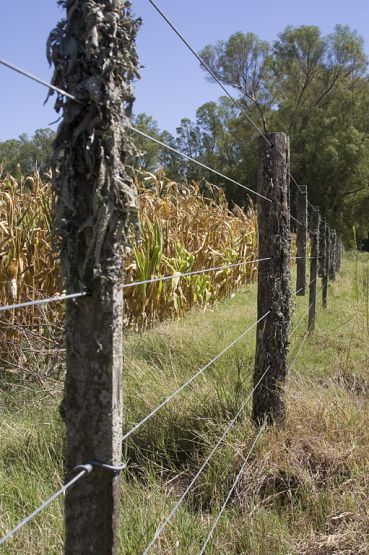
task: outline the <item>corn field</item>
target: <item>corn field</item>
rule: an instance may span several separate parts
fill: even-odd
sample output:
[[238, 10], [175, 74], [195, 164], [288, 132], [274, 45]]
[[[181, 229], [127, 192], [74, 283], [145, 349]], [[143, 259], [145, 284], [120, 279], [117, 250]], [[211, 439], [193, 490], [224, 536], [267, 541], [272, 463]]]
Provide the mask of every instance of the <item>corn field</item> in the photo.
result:
[[[256, 214], [252, 208], [246, 213], [237, 206], [230, 211], [222, 190], [205, 182], [180, 184], [171, 181], [161, 174], [155, 175], [141, 172], [133, 174], [139, 193], [141, 234], [137, 241], [132, 232], [130, 251], [126, 261], [126, 282], [141, 281], [156, 277], [168, 276], [255, 259], [257, 251], [257, 233]], [[52, 248], [52, 191], [50, 182], [42, 182], [38, 174], [17, 180], [8, 175], [0, 180], [0, 305], [52, 296], [63, 290], [58, 259]], [[168, 317], [179, 316], [195, 306], [206, 307], [252, 282], [258, 269], [255, 264], [224, 269], [204, 274], [180, 277], [125, 289], [125, 324], [135, 329], [141, 329]], [[55, 372], [53, 360], [60, 347], [63, 328], [63, 303], [44, 306], [34, 306], [15, 314], [5, 312], [0, 321], [5, 348], [0, 354], [2, 367], [14, 372], [34, 366], [33, 362], [40, 361], [40, 353], [45, 356], [46, 367]], [[35, 336], [43, 343], [35, 353], [33, 348]], [[33, 360], [28, 359], [27, 353], [31, 353]]]

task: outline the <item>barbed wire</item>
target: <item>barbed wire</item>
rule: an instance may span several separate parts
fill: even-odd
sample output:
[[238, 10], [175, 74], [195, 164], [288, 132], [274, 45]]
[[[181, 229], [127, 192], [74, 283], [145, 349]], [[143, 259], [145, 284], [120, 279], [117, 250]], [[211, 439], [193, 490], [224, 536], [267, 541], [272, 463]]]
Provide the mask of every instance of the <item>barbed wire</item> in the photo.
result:
[[154, 409], [144, 418], [138, 423], [134, 426], [122, 437], [122, 441], [126, 440], [161, 409], [165, 406], [172, 400], [182, 391], [187, 387], [199, 376], [209, 367], [215, 362], [232, 347], [242, 338], [252, 330], [257, 324], [263, 320], [270, 314], [270, 310], [260, 318], [249, 327], [226, 347], [218, 354], [208, 362], [205, 366], [201, 368], [189, 379], [184, 383]]
[[237, 476], [233, 483], [221, 508], [211, 528], [199, 553], [199, 555], [203, 555], [208, 544], [212, 537], [214, 532], [229, 501], [239, 481], [253, 451], [265, 428], [265, 425], [260, 428], [252, 444]]
[[192, 480], [184, 492], [174, 506], [169, 515], [168, 515], [157, 529], [153, 538], [143, 553], [143, 555], [147, 555], [156, 542], [156, 541], [172, 519], [187, 495], [194, 485], [196, 481], [210, 461], [215, 453], [221, 445], [226, 437], [237, 421], [240, 415], [265, 376], [270, 369], [270, 365], [269, 365], [246, 399], [243, 403], [235, 416], [228, 424], [224, 432]]

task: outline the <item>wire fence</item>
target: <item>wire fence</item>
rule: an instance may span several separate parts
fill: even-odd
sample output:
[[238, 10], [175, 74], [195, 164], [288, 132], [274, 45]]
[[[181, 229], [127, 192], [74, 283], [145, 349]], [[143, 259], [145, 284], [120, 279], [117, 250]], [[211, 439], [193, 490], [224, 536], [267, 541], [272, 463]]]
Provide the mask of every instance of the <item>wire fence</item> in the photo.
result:
[[[149, 553], [172, 520], [189, 493], [216, 453], [224, 443], [225, 438], [236, 425], [251, 399], [268, 375], [271, 365], [269, 364], [240, 406], [235, 415], [227, 424], [224, 431], [167, 516], [157, 528], [153, 537], [145, 549], [143, 555]], [[222, 349], [203, 366], [195, 371], [191, 376], [154, 408], [128, 431], [122, 435], [122, 441], [126, 441], [146, 423], [191, 385], [211, 366], [248, 334], [263, 322], [264, 326], [269, 325], [269, 318], [272, 312], [271, 308]], [[112, 466], [104, 462], [93, 461], [76, 467], [77, 474], [3, 537], [0, 541], [0, 545], [11, 539], [18, 531], [63, 494], [93, 470], [96, 465], [116, 473], [121, 471], [126, 465]], [[269, 146], [273, 146], [266, 135], [252, 119], [240, 101], [234, 98], [214, 72], [201, 58], [179, 30], [153, 0], [149, 0], [150, 3], [213, 79]], [[240, 268], [247, 265], [273, 261], [275, 253], [271, 252], [268, 257], [263, 257], [250, 260], [241, 260], [236, 263], [209, 267], [194, 271], [180, 272], [164, 276], [153, 276], [148, 279], [120, 284], [123, 290], [129, 288], [213, 272], [223, 271], [233, 268]], [[202, 555], [211, 541], [221, 518], [235, 490], [255, 449], [267, 426], [263, 424], [256, 433], [247, 454], [213, 523], [199, 552]], [[255, 196], [261, 201], [273, 202], [270, 198], [225, 175], [211, 167], [130, 125], [128, 129], [189, 161], [247, 191], [249, 195]], [[34, 306], [86, 297], [92, 294], [88, 291], [62, 294], [47, 298], [8, 305], [0, 307], [0, 312], [11, 311]], [[0, 59], [0, 64], [82, 105], [81, 100], [66, 91], [47, 82], [5, 60]], [[290, 373], [294, 368], [309, 334], [306, 332], [289, 367]], [[309, 229], [307, 222], [302, 222], [290, 213], [291, 220], [314, 235], [314, 230]], [[290, 338], [296, 331], [313, 305], [311, 303], [291, 331]], [[297, 261], [317, 258], [310, 256], [296, 256], [290, 258]], [[301, 193], [302, 190], [290, 172], [291, 179]], [[316, 279], [312, 279], [308, 285], [310, 287], [315, 283]], [[304, 288], [300, 288], [294, 294], [299, 294]], [[315, 209], [308, 200], [309, 208]]]

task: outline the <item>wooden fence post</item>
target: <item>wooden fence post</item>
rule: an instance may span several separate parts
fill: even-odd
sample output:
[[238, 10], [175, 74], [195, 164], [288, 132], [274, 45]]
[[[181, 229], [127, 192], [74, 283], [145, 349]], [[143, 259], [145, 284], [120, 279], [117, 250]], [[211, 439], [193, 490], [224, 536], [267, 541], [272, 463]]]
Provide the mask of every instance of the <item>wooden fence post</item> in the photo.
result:
[[[253, 394], [253, 421], [259, 425], [266, 419], [269, 423], [283, 421], [285, 414], [283, 388], [287, 372], [288, 337], [290, 322], [290, 218], [288, 202], [289, 176], [289, 139], [285, 133], [272, 133], [260, 138], [261, 161], [258, 178], [258, 191], [273, 202], [268, 202], [262, 199], [258, 200], [259, 258], [271, 257], [260, 269], [258, 275], [258, 294], [257, 303], [259, 320], [269, 311], [268, 316], [257, 325], [254, 379], [254, 385], [259, 384]], [[267, 143], [266, 138], [271, 144]]]
[[329, 280], [335, 281], [335, 258], [336, 254], [335, 247], [336, 235], [336, 231], [334, 230], [330, 230], [330, 247], [329, 268]]
[[323, 308], [327, 308], [328, 304], [328, 285], [329, 279], [330, 257], [330, 230], [326, 221], [325, 224], [325, 231], [324, 229], [325, 237], [325, 247], [324, 268], [324, 272], [322, 278], [322, 302]]
[[307, 239], [308, 217], [307, 187], [302, 184], [296, 192], [296, 219], [301, 223], [297, 223], [297, 235], [296, 239], [297, 247], [297, 268], [296, 291], [297, 296], [304, 296], [306, 292], [306, 271]]
[[[58, 98], [56, 107], [64, 112], [63, 121], [59, 127], [54, 146], [54, 189], [57, 195], [56, 214], [56, 232], [59, 237], [63, 274], [67, 292], [90, 291], [89, 296], [68, 302], [66, 312], [67, 369], [62, 414], [66, 427], [66, 477], [70, 480], [75, 466], [97, 461], [116, 467], [121, 462], [122, 442], [122, 401], [121, 384], [123, 361], [123, 264], [129, 224], [135, 222], [137, 215], [135, 188], [124, 167], [125, 158], [134, 151], [125, 127], [126, 121], [123, 107], [133, 101], [129, 82], [137, 73], [137, 59], [134, 41], [139, 24], [131, 17], [130, 4], [122, 0], [66, 1], [67, 17], [62, 33], [60, 25], [51, 35], [49, 58], [55, 65], [53, 82], [76, 97], [78, 101]], [[65, 522], [66, 528], [65, 551], [67, 555], [104, 555], [117, 553], [117, 535], [120, 480], [118, 472], [96, 467], [65, 494]]]
[[340, 238], [336, 231], [335, 244], [335, 273], [339, 272], [340, 268]]
[[318, 277], [323, 279], [325, 263], [326, 249], [326, 244], [325, 227], [326, 223], [324, 218], [320, 215], [319, 241], [319, 246], [318, 251], [319, 249], [318, 270]]
[[318, 275], [322, 279], [324, 275], [325, 264], [326, 250], [327, 247], [326, 242], [325, 229], [326, 223], [324, 218], [320, 215], [319, 234], [319, 249], [318, 247], [319, 252]]
[[311, 209], [310, 216], [310, 226], [311, 232], [310, 236], [311, 240], [310, 276], [309, 291], [309, 307], [308, 328], [309, 334], [315, 329], [316, 310], [316, 290], [318, 275], [317, 270], [318, 266], [319, 248], [320, 219], [319, 208]]

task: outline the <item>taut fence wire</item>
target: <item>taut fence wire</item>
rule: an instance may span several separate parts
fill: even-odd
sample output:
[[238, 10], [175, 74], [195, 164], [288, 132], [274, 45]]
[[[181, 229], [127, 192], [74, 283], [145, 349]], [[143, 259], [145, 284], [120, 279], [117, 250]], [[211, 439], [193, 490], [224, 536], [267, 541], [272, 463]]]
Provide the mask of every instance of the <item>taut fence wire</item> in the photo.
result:
[[[120, 437], [123, 442], [127, 440], [162, 409], [179, 395], [245, 336], [257, 327], [257, 350], [261, 343], [260, 336], [265, 328], [273, 326], [275, 308], [269, 308], [238, 336], [229, 343], [203, 366], [195, 371], [189, 378], [170, 394], [129, 430]], [[160, 536], [173, 520], [174, 516], [217, 451], [224, 443], [225, 438], [236, 425], [250, 400], [262, 388], [266, 388], [266, 382], [272, 366], [270, 362], [264, 370], [247, 396], [241, 404], [234, 417], [228, 422], [224, 431], [165, 519], [160, 524], [150, 542], [144, 550], [143, 555], [149, 553]], [[266, 252], [266, 256], [248, 260], [241, 260], [235, 263], [216, 266], [185, 272], [176, 272], [171, 275], [153, 276], [148, 279], [135, 281], [121, 284], [121, 289], [125, 289], [153, 283], [179, 279], [185, 277], [237, 268], [252, 264], [270, 263], [261, 270], [259, 265], [259, 278], [274, 263], [277, 256], [271, 247], [271, 252]], [[74, 467], [77, 474], [11, 530], [0, 541], [0, 546], [11, 538], [22, 528], [59, 497], [64, 494], [97, 466], [117, 474], [127, 465], [114, 466], [97, 461], [93, 461]], [[149, 2], [201, 65], [253, 127], [270, 148], [274, 146], [267, 136], [250, 116], [241, 101], [233, 96], [214, 72], [195, 50], [173, 22], [165, 14], [154, 0]], [[245, 190], [248, 194], [256, 197], [260, 207], [273, 204], [278, 213], [278, 202], [243, 184], [133, 126], [124, 124], [127, 130], [147, 139], [231, 183]], [[210, 542], [229, 501], [266, 427], [265, 421], [258, 429], [241, 467], [208, 533], [199, 553], [203, 554]], [[47, 298], [1, 306], [0, 312], [11, 311], [34, 306], [86, 297], [92, 294], [88, 291], [62, 294]], [[84, 105], [83, 101], [66, 91], [1, 58], [0, 64], [80, 105]], [[308, 228], [308, 219], [304, 222], [292, 215], [288, 206], [288, 216], [306, 232], [314, 236], [317, 232]], [[296, 362], [309, 335], [309, 329], [304, 335], [289, 368], [290, 373], [295, 367]], [[321, 252], [316, 256], [306, 256], [306, 243], [304, 249], [305, 256], [289, 256], [290, 260], [295, 259], [298, 263], [321, 258]], [[290, 339], [314, 304], [310, 304], [306, 310], [290, 332]], [[301, 193], [305, 193], [291, 173], [287, 162], [286, 164], [288, 176]], [[330, 272], [330, 262], [328, 245], [325, 254], [325, 272]], [[306, 197], [309, 208], [315, 212], [317, 211]], [[297, 288], [295, 295], [301, 293], [305, 288]], [[311, 286], [317, 279], [313, 279], [307, 286]], [[259, 293], [262, 284], [259, 279]], [[283, 237], [289, 241], [290, 235]], [[276, 355], [271, 351], [270, 356]]]

